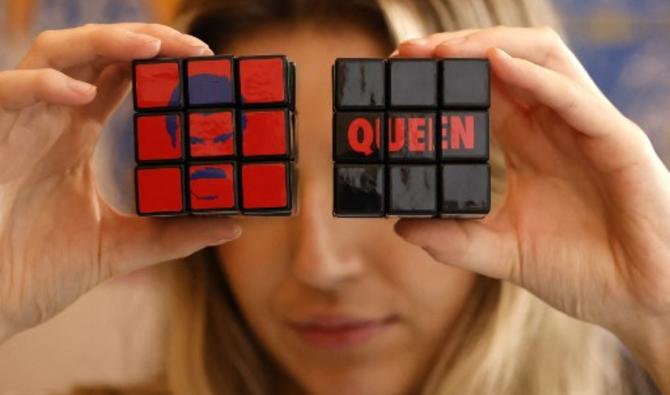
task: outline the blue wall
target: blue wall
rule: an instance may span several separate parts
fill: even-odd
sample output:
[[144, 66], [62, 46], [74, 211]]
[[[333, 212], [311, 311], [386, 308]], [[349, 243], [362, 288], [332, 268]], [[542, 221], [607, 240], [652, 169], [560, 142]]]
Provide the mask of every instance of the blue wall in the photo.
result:
[[670, 0], [556, 0], [561, 12], [570, 44], [606, 95], [627, 115], [643, 127], [651, 137], [657, 150], [670, 164]]

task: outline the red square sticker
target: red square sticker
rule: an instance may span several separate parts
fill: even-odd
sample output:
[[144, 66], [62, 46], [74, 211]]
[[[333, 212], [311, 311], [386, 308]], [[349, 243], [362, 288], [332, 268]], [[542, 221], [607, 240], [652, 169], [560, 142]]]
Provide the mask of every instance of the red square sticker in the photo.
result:
[[136, 63], [134, 66], [134, 80], [135, 104], [137, 109], [178, 108], [182, 106], [182, 99], [180, 71], [180, 64], [176, 61], [168, 61], [170, 62]]
[[239, 61], [239, 68], [241, 100], [243, 104], [252, 104], [285, 103], [287, 96], [287, 84], [285, 76], [286, 64], [286, 60], [281, 57], [272, 57], [268, 58], [241, 58]]
[[183, 201], [183, 172], [181, 167], [177, 166], [170, 167], [138, 168], [136, 172], [137, 196], [138, 210], [140, 214], [166, 214], [179, 213], [184, 210]]
[[242, 145], [242, 152], [244, 156], [284, 156], [288, 155], [288, 126], [289, 120], [287, 111], [279, 109], [277, 110], [264, 110], [244, 111], [241, 116], [242, 129], [241, 133]]
[[266, 163], [242, 164], [242, 184], [243, 208], [248, 209], [263, 209], [284, 208], [288, 206], [287, 175], [287, 163]]
[[226, 163], [224, 164], [207, 164], [190, 166], [189, 171], [190, 201], [191, 209], [195, 211], [208, 210], [230, 210], [236, 208], [235, 187], [235, 169], [233, 163]]
[[183, 154], [183, 136], [182, 117], [180, 113], [172, 114], [156, 114], [138, 115], [135, 119], [135, 125], [137, 156], [138, 161], [170, 160], [171, 159], [178, 160], [182, 158]]

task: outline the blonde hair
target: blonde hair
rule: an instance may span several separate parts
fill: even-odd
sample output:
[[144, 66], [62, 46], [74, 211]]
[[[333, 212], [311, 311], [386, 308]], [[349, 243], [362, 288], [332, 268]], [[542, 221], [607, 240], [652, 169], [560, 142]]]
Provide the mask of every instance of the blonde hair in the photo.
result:
[[[602, 329], [573, 319], [548, 306], [526, 291], [508, 283], [480, 277], [473, 297], [465, 308], [452, 337], [435, 365], [422, 393], [426, 395], [457, 394], [463, 395], [510, 394], [538, 395], [567, 394], [633, 394], [633, 380], [625, 377], [620, 346], [614, 337]], [[174, 265], [175, 294], [166, 369], [167, 384], [172, 394], [229, 394], [262, 395], [274, 393], [283, 374], [249, 330], [212, 252], [206, 250], [191, 257], [187, 265]], [[192, 0], [187, 10], [197, 10], [200, 16], [191, 21], [191, 31], [219, 47], [227, 29], [237, 28], [235, 20], [217, 23], [217, 18], [229, 18], [256, 23], [263, 18], [277, 22], [305, 17], [338, 18], [338, 12], [365, 12], [376, 17], [380, 28], [391, 43], [440, 31], [492, 26], [500, 24], [522, 26], [549, 25], [560, 31], [554, 11], [546, 0], [424, 0], [420, 1], [378, 0], [338, 0], [334, 6], [331, 0], [232, 0], [226, 1]], [[493, 205], [499, 204], [505, 189], [504, 159], [494, 139], [491, 152]], [[328, 11], [319, 13], [319, 7]]]

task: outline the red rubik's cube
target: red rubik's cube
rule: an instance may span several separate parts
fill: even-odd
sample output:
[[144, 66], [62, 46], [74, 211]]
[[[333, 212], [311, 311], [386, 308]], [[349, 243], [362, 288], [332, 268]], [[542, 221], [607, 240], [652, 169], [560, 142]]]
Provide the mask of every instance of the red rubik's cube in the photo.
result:
[[295, 65], [283, 55], [244, 57], [218, 56], [171, 59], [138, 60], [133, 62], [133, 98], [136, 113], [134, 123], [136, 155], [136, 201], [138, 215], [163, 216], [210, 213], [264, 215], [290, 215], [294, 208], [294, 121]]

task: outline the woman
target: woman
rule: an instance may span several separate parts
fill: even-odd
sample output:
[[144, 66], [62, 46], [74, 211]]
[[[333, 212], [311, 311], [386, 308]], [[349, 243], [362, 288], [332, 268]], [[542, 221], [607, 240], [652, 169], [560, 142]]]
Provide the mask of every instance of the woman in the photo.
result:
[[[207, 10], [192, 22], [191, 31], [218, 52], [244, 53], [285, 52], [299, 65], [300, 156], [300, 215], [290, 218], [139, 219], [120, 215], [98, 196], [89, 160], [101, 126], [127, 89], [129, 59], [158, 56], [187, 56], [212, 53], [203, 42], [156, 25], [91, 26], [41, 35], [18, 69], [0, 74], [0, 102], [6, 110], [2, 115], [2, 234], [0, 276], [0, 339], [47, 319], [103, 279], [214, 246], [190, 258], [190, 263], [173, 265], [176, 306], [166, 369], [165, 390], [177, 394], [417, 394], [604, 394], [652, 391], [629, 377], [619, 346], [603, 328], [619, 337], [664, 393], [669, 394], [670, 343], [664, 338], [670, 323], [669, 225], [662, 220], [670, 211], [670, 177], [642, 131], [609, 104], [555, 32], [545, 28], [482, 28], [492, 24], [535, 25], [547, 5], [536, 1], [403, 2], [389, 1], [268, 1], [211, 2], [225, 7]], [[331, 215], [329, 67], [335, 57], [383, 57], [397, 47], [394, 57], [489, 57], [494, 77], [492, 113], [495, 210], [483, 221], [427, 220], [335, 220]]]

